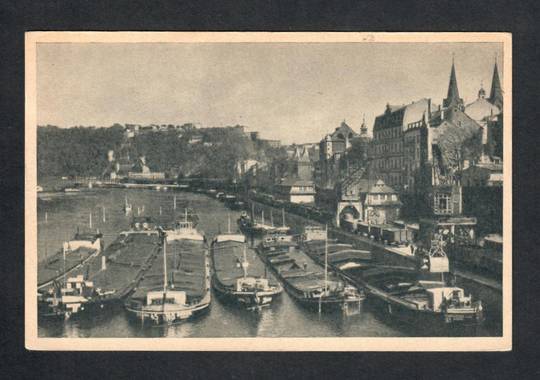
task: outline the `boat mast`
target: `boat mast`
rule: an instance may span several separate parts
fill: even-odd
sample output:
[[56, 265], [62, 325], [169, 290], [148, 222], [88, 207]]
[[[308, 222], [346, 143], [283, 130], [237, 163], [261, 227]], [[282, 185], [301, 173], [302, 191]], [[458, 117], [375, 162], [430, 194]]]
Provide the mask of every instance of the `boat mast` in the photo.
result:
[[164, 272], [163, 291], [165, 295], [167, 288], [167, 269], [166, 262], [167, 258], [166, 251], [166, 245], [167, 243], [166, 234], [163, 234], [163, 264]]
[[68, 242], [64, 243], [62, 248], [63, 254], [63, 273], [64, 287], [66, 287], [66, 247], [67, 243]]
[[247, 261], [246, 248], [246, 244], [244, 244], [243, 249], [243, 261], [242, 266], [244, 279], [245, 278], [247, 277], [247, 265], [248, 265]]
[[326, 232], [325, 237], [325, 264], [324, 268], [325, 288], [325, 293], [327, 292], [328, 288], [328, 269], [327, 271], [328, 263], [328, 226], [326, 223], [326, 229], [325, 227]]

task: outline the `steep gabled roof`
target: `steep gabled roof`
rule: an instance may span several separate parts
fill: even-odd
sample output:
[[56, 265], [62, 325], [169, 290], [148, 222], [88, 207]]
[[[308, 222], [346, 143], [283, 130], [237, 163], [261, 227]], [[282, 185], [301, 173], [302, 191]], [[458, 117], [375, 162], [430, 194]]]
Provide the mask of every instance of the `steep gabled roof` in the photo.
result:
[[503, 93], [499, 77], [497, 63], [495, 62], [493, 74], [491, 90], [489, 100], [492, 104], [496, 105], [501, 110], [502, 110], [503, 104]]
[[351, 134], [355, 138], [358, 134], [351, 127], [347, 125], [345, 121], [343, 121], [340, 126], [336, 128], [334, 132], [331, 135], [332, 140], [337, 139], [340, 134], [344, 136], [345, 137]]
[[452, 61], [452, 64], [450, 76], [448, 89], [447, 96], [443, 101], [443, 106], [446, 107], [463, 105], [463, 100], [459, 96], [459, 92], [458, 88], [456, 75], [454, 61]]
[[390, 124], [393, 126], [406, 126], [411, 123], [417, 122], [422, 120], [424, 112], [427, 116], [429, 107], [429, 99], [423, 98], [409, 104], [400, 106], [395, 106], [387, 105], [385, 113], [376, 117], [373, 130], [375, 131], [386, 128]]

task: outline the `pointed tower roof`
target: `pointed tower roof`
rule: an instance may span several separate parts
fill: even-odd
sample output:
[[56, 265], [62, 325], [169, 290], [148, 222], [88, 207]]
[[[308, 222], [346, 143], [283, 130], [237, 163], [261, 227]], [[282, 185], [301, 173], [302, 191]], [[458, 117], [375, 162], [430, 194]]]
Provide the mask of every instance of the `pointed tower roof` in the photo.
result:
[[459, 106], [463, 106], [463, 100], [459, 96], [456, 74], [455, 69], [454, 59], [453, 57], [448, 89], [447, 96], [443, 101], [443, 107]]
[[493, 74], [491, 90], [489, 100], [490, 102], [498, 107], [502, 110], [503, 104], [503, 93], [502, 88], [500, 82], [498, 71], [497, 62], [495, 62]]
[[363, 116], [363, 119], [360, 130], [360, 134], [363, 136], [366, 136], [367, 134], [367, 127], [365, 123], [365, 113]]

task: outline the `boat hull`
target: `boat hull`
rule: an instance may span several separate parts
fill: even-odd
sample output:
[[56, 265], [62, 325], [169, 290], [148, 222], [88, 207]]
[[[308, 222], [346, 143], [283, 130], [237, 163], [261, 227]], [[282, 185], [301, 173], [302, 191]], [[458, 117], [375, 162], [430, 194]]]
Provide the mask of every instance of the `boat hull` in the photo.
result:
[[214, 275], [212, 279], [212, 287], [221, 298], [228, 303], [231, 302], [242, 306], [248, 309], [256, 309], [270, 305], [274, 300], [274, 299], [280, 295], [282, 291], [281, 287], [272, 290], [252, 291], [235, 291], [224, 285], [220, 282], [218, 278]]
[[210, 307], [210, 297], [209, 295], [199, 303], [192, 305], [168, 305], [164, 308], [159, 306], [151, 307], [133, 307], [130, 302], [126, 302], [125, 307], [126, 311], [130, 314], [132, 318], [137, 320], [144, 324], [162, 325], [167, 324], [173, 324], [195, 318], [203, 314]]
[[382, 316], [391, 318], [396, 321], [408, 326], [414, 326], [416, 331], [424, 332], [427, 335], [437, 335], [437, 333], [445, 334], [446, 328], [465, 327], [475, 327], [482, 323], [484, 318], [482, 312], [460, 313], [449, 314], [441, 312], [425, 311], [416, 310], [405, 307], [401, 304], [383, 299], [374, 295], [368, 291], [368, 303], [376, 312]]

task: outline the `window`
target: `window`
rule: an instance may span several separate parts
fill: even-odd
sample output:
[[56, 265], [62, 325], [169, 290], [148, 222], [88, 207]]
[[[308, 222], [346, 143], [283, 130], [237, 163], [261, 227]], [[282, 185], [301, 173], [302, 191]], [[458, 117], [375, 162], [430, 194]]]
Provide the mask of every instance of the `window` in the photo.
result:
[[439, 214], [451, 214], [452, 212], [450, 195], [446, 193], [437, 193], [435, 196], [435, 204], [434, 211]]

